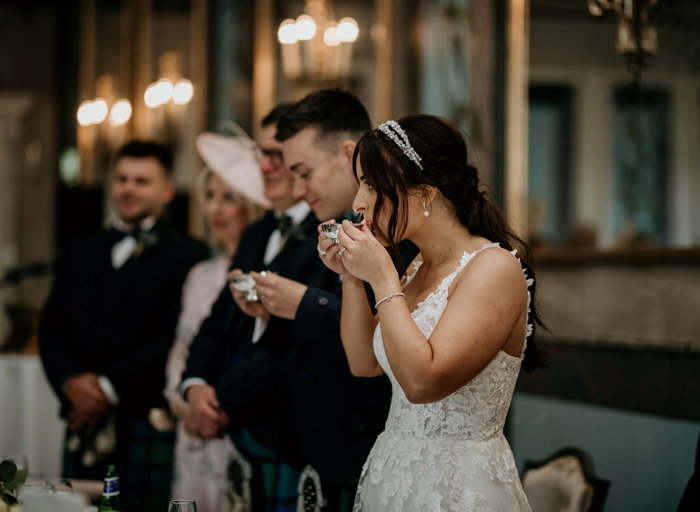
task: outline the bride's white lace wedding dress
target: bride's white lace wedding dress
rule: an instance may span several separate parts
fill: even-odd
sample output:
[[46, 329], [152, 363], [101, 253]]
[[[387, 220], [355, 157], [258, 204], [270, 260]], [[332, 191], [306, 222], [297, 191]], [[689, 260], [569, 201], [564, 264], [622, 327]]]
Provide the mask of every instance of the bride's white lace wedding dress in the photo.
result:
[[[392, 383], [393, 395], [385, 431], [379, 435], [364, 466], [355, 501], [354, 511], [372, 512], [447, 511], [459, 512], [476, 511], [530, 511], [509, 446], [503, 434], [503, 427], [523, 357], [514, 357], [502, 351], [468, 384], [438, 402], [425, 404], [410, 404], [391, 371], [384, 348], [380, 329], [377, 325], [373, 341], [375, 356]], [[478, 251], [464, 254], [459, 266], [411, 313], [415, 323], [426, 337], [430, 336], [447, 304], [449, 285], [476, 253], [499, 244], [487, 244]], [[532, 330], [528, 324], [526, 337]], [[415, 275], [416, 265], [409, 279]]]

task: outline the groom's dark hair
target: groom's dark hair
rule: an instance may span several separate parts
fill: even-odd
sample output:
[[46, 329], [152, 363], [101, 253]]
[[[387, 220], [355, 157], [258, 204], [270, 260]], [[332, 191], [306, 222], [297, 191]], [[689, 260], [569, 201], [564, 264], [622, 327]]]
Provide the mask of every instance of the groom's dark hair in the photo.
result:
[[356, 96], [346, 91], [339, 89], [325, 89], [310, 93], [294, 105], [280, 117], [277, 123], [276, 139], [282, 142], [292, 137], [307, 127], [312, 126], [316, 127], [318, 131], [317, 136], [325, 142], [340, 141], [339, 137], [349, 137], [354, 140], [358, 140], [371, 129], [370, 119], [366, 109]]

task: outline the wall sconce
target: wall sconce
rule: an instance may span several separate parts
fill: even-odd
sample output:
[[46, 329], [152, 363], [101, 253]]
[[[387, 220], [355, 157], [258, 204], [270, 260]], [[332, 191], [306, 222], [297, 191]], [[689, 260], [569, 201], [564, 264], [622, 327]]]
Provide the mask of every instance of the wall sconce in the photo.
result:
[[148, 125], [152, 137], [159, 138], [173, 147], [177, 148], [182, 139], [184, 126], [187, 122], [189, 110], [184, 108], [192, 101], [194, 94], [194, 86], [190, 80], [182, 77], [181, 55], [174, 51], [167, 51], [158, 59], [159, 78], [147, 86], [143, 95], [143, 100], [147, 110]]
[[132, 107], [130, 101], [124, 98], [114, 100], [114, 88], [112, 75], [103, 75], [97, 80], [95, 88], [98, 96], [91, 100], [83, 101], [79, 106], [76, 112], [78, 123], [81, 127], [85, 127], [99, 125], [108, 119], [110, 126], [115, 127], [121, 126], [128, 122], [132, 114]]
[[617, 16], [617, 28], [616, 51], [626, 57], [628, 69], [636, 83], [641, 80], [641, 71], [644, 66], [646, 57], [656, 55], [658, 48], [658, 39], [656, 21], [656, 12], [658, 0], [588, 0], [588, 8], [591, 15], [599, 17], [603, 15], [605, 10], [614, 10]]
[[[116, 94], [115, 79], [110, 73], [99, 77], [94, 84], [96, 97], [82, 102], [76, 112], [78, 124], [78, 145], [81, 158], [81, 180], [86, 183], [91, 183], [109, 170], [111, 155], [133, 135], [133, 107], [131, 101]], [[159, 77], [157, 81], [148, 85], [143, 95], [147, 116], [141, 119], [141, 125], [146, 127], [147, 138], [163, 139], [175, 147], [181, 138], [181, 122], [186, 113], [181, 107], [190, 103], [194, 94], [194, 88], [191, 81], [182, 77], [180, 55], [175, 52], [166, 52], [159, 58]]]
[[191, 101], [194, 94], [194, 88], [191, 81], [181, 77], [180, 55], [174, 52], [167, 52], [159, 58], [159, 64], [160, 78], [155, 82], [148, 85], [144, 93], [144, 103], [148, 108], [153, 109], [166, 105], [171, 102], [176, 105], [186, 105]]
[[83, 101], [75, 112], [78, 124], [77, 140], [80, 157], [79, 181], [86, 185], [90, 184], [108, 171], [112, 154], [117, 148], [125, 142], [130, 133], [130, 125], [128, 124], [132, 117], [132, 104], [127, 98], [119, 97], [116, 93], [115, 80], [112, 74], [103, 74], [95, 82], [95, 98]]
[[337, 22], [333, 20], [327, 3], [323, 0], [305, 0], [305, 13], [295, 19], [285, 19], [278, 27], [278, 40], [281, 46], [282, 65], [285, 76], [296, 90], [296, 96], [303, 96], [308, 90], [323, 87], [343, 86], [350, 75], [352, 46], [359, 36], [359, 28], [355, 19], [346, 17]]

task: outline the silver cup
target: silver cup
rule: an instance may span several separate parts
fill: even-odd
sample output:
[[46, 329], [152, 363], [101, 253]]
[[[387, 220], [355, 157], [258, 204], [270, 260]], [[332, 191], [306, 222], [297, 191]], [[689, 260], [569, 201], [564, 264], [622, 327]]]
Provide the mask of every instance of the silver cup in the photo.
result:
[[255, 288], [256, 284], [255, 281], [250, 274], [246, 273], [245, 274], [235, 275], [230, 277], [229, 280], [235, 290], [246, 293], [245, 300], [252, 302], [259, 301]]
[[[325, 235], [335, 243], [338, 243], [338, 231], [340, 224], [323, 224], [322, 229]], [[362, 223], [353, 223], [352, 225], [357, 228], [361, 230]]]

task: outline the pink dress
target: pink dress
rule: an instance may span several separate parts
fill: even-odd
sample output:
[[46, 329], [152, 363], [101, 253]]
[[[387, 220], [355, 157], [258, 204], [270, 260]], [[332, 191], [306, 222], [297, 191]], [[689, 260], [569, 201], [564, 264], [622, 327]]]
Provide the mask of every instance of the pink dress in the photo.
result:
[[[198, 512], [219, 512], [225, 500], [228, 487], [227, 468], [230, 458], [237, 453], [228, 435], [221, 439], [203, 440], [187, 433], [182, 422], [178, 420], [176, 428], [176, 436], [174, 470], [174, 479], [171, 493], [173, 499], [192, 499], [196, 502]], [[224, 286], [229, 262], [224, 255], [210, 258], [194, 266], [190, 271], [184, 283], [182, 297], [182, 307], [178, 323], [175, 340], [169, 356], [166, 368], [166, 388], [163, 393], [174, 411], [176, 401], [183, 399], [179, 396], [178, 390], [185, 367], [190, 345], [204, 319], [209, 316], [213, 304]]]

